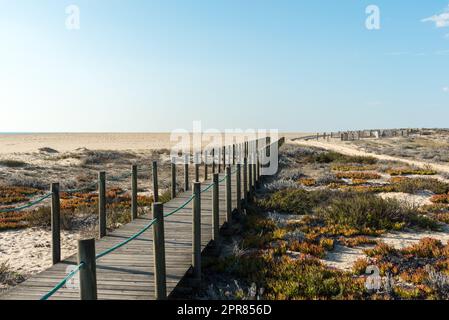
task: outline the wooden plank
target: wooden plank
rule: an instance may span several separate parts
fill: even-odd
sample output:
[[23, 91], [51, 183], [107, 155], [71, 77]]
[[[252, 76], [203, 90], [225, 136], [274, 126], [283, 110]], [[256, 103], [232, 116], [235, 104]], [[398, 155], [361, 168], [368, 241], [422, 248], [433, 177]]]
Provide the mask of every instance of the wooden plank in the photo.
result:
[[[152, 227], [137, 239], [103, 257], [97, 261], [97, 271], [98, 299], [141, 299], [150, 300], [154, 299], [154, 268]], [[192, 201], [175, 214], [165, 218], [165, 238], [167, 275], [167, 294], [171, 293], [191, 267], [192, 241]], [[76, 265], [77, 257], [74, 255], [34, 276], [24, 282], [0, 295], [0, 299], [27, 299], [34, 300], [39, 299], [59, 282], [66, 275], [67, 267]], [[96, 242], [96, 253], [101, 252], [125, 240], [139, 231], [150, 223], [151, 217], [145, 216], [139, 218], [116, 230]], [[212, 240], [212, 188], [201, 194], [201, 246], [202, 250]], [[173, 199], [164, 205], [164, 214], [174, 210], [185, 203], [191, 196], [191, 190], [179, 194]], [[50, 299], [55, 300], [79, 300], [79, 289], [62, 288]], [[219, 221], [221, 225], [226, 221], [226, 214], [225, 183], [223, 181], [219, 186]], [[235, 208], [237, 201], [235, 187], [232, 187], [232, 203]], [[212, 183], [211, 179], [202, 183], [202, 189]], [[232, 185], [235, 186], [236, 178], [234, 173], [232, 177]], [[221, 180], [225, 174], [220, 174]]]

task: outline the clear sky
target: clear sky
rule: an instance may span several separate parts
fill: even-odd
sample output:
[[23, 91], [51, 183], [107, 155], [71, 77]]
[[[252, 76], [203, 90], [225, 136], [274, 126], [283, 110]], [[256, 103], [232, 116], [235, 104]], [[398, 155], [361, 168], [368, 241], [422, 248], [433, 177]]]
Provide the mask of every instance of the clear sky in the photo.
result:
[[[303, 131], [388, 127], [449, 127], [449, 0], [416, 1], [412, 0], [374, 0], [368, 1], [346, 0], [271, 1], [265, 0], [147, 0], [71, 0], [0, 0], [0, 132], [105, 131], [169, 131], [176, 128], [191, 129], [193, 120], [202, 120], [204, 128], [275, 128], [280, 130]], [[365, 8], [372, 3], [380, 8], [380, 30], [367, 30]], [[80, 9], [80, 30], [66, 29], [66, 6], [74, 4]]]

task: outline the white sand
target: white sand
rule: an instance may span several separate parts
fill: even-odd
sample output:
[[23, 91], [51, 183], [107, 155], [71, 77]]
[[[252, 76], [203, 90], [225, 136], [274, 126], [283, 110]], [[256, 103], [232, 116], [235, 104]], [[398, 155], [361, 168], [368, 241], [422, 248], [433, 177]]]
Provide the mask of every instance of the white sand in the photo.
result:
[[419, 207], [425, 205], [429, 205], [433, 203], [430, 200], [433, 194], [429, 192], [429, 193], [424, 192], [419, 194], [412, 194], [396, 192], [390, 192], [388, 193], [379, 193], [378, 196], [384, 199], [396, 199], [402, 202], [404, 202], [410, 205], [415, 207]]
[[[402, 249], [417, 243], [424, 238], [431, 238], [439, 240], [444, 244], [448, 243], [449, 239], [449, 227], [445, 226], [441, 232], [429, 231], [412, 231], [390, 232], [378, 238], [374, 238], [374, 239], [385, 242], [387, 244], [392, 246], [397, 249]], [[354, 263], [357, 259], [366, 257], [363, 250], [374, 247], [373, 245], [350, 248], [338, 245], [336, 245], [333, 251], [328, 253], [322, 262], [328, 266], [342, 270], [351, 270]]]
[[[48, 147], [63, 152], [73, 151], [79, 148], [86, 148], [92, 150], [114, 150], [118, 151], [127, 150], [149, 150], [169, 148], [177, 143], [170, 141], [170, 133], [38, 133], [36, 134], [0, 134], [0, 153], [6, 154], [17, 153], [37, 152], [39, 148], [43, 148]], [[288, 139], [296, 138], [308, 135], [304, 133], [279, 133], [279, 137], [284, 136]]]
[[419, 160], [413, 160], [396, 157], [391, 156], [372, 153], [361, 150], [354, 146], [350, 146], [339, 141], [330, 141], [328, 142], [312, 140], [304, 141], [306, 140], [295, 140], [294, 143], [306, 146], [313, 147], [323, 148], [323, 149], [335, 151], [343, 154], [357, 156], [370, 156], [382, 160], [391, 161], [395, 161], [404, 163], [421, 168], [427, 168], [429, 167], [435, 170], [440, 172], [449, 173], [449, 165], [437, 164]]
[[[0, 263], [5, 262], [9, 265], [12, 270], [26, 276], [40, 272], [52, 266], [51, 237], [51, 232], [38, 228], [31, 228], [27, 229], [0, 232]], [[78, 234], [61, 231], [61, 250], [62, 260], [77, 252], [77, 246]]]
[[79, 148], [86, 148], [92, 150], [136, 150], [155, 149], [170, 148], [170, 133], [53, 133], [43, 134], [0, 134], [0, 153], [16, 153], [37, 152], [39, 148], [43, 148], [48, 147], [61, 152], [73, 151]]

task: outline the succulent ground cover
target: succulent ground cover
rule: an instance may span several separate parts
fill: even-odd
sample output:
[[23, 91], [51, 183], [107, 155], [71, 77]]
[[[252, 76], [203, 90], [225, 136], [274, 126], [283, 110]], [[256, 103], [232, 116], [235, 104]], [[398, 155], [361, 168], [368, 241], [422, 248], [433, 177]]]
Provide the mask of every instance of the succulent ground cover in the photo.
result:
[[[208, 281], [196, 296], [202, 298], [206, 297], [242, 299], [260, 298], [265, 299], [449, 299], [449, 243], [432, 238], [432, 234], [444, 234], [449, 218], [448, 183], [429, 176], [434, 173], [426, 170], [420, 172], [397, 163], [379, 162], [375, 159], [362, 157], [350, 157], [318, 149], [306, 148], [287, 144], [281, 149], [279, 174], [267, 180], [257, 195], [256, 200], [241, 214], [236, 214], [233, 232], [226, 233], [221, 254], [205, 257], [203, 274]], [[347, 271], [331, 267], [326, 262], [330, 254], [342, 247], [360, 249], [361, 255]], [[384, 242], [384, 235], [409, 232], [428, 235], [413, 243], [398, 248]], [[416, 196], [424, 194], [430, 201], [428, 205], [416, 205], [400, 199], [380, 197], [381, 193]], [[379, 269], [379, 288], [365, 286], [372, 275], [366, 273], [372, 265]]]

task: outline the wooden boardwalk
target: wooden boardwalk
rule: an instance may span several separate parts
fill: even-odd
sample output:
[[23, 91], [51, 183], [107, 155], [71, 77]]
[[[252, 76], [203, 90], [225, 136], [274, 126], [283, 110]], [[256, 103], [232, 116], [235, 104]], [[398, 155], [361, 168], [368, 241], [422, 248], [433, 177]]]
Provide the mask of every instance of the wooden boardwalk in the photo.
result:
[[[152, 227], [141, 236], [113, 252], [97, 260], [97, 273], [98, 299], [129, 300], [151, 300], [155, 298]], [[167, 294], [170, 295], [189, 269], [192, 262], [192, 201], [185, 208], [165, 219], [166, 272], [167, 276]], [[66, 276], [68, 267], [77, 265], [77, 254], [36, 275], [1, 295], [0, 299], [27, 300], [38, 300]], [[151, 220], [149, 216], [144, 216], [110, 233], [100, 240], [96, 241], [96, 252], [98, 253], [119, 243], [136, 233], [146, 226]], [[212, 188], [201, 194], [201, 227], [202, 249], [210, 242], [212, 235]], [[64, 287], [54, 294], [49, 300], [79, 300], [79, 289]], [[192, 191], [179, 193], [176, 198], [163, 205], [165, 214], [179, 207], [191, 196]], [[225, 181], [220, 184], [219, 190], [220, 226], [225, 222], [226, 216]], [[235, 172], [232, 176], [232, 208], [237, 208], [236, 179]], [[202, 190], [213, 181], [208, 180], [202, 182]], [[220, 173], [220, 179], [224, 177], [224, 173]], [[242, 180], [242, 196], [244, 189]]]

